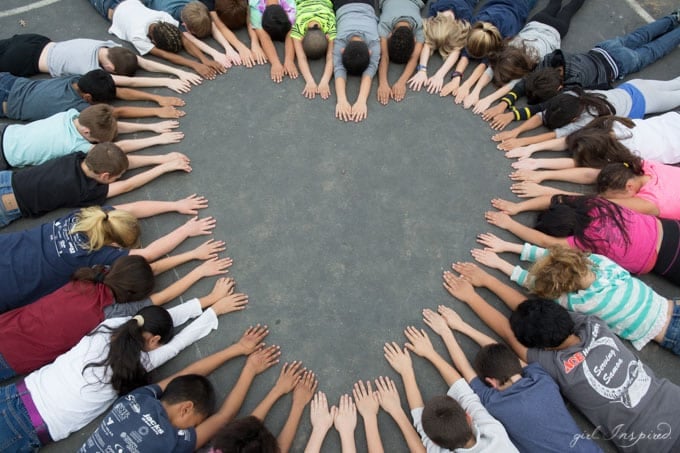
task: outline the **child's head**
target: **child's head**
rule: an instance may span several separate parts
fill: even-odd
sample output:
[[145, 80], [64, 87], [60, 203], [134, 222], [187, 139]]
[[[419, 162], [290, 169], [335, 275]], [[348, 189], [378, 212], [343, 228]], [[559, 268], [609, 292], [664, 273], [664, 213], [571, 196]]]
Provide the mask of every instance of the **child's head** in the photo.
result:
[[442, 12], [438, 12], [436, 16], [426, 19], [423, 23], [425, 38], [425, 43], [433, 51], [437, 48], [441, 56], [445, 59], [454, 51], [464, 48], [470, 28], [469, 22], [461, 20], [457, 20], [452, 16]]
[[492, 24], [487, 22], [479, 21], [474, 24], [471, 28], [468, 35], [466, 45], [466, 49], [469, 55], [473, 58], [483, 58], [501, 48], [503, 41], [502, 36], [497, 28]]
[[171, 423], [175, 428], [184, 429], [195, 427], [213, 413], [215, 405], [215, 394], [213, 386], [207, 378], [203, 376], [195, 374], [190, 374], [177, 377], [169, 382], [160, 400], [167, 412]]
[[70, 232], [72, 234], [81, 233], [87, 236], [87, 240], [86, 249], [90, 251], [96, 251], [107, 245], [115, 245], [125, 248], [129, 248], [138, 246], [141, 232], [138, 219], [128, 212], [114, 209], [115, 210], [105, 211], [99, 206], [91, 206], [93, 207], [82, 208], [77, 215], [77, 222]]
[[215, 0], [215, 12], [222, 22], [231, 30], [237, 30], [246, 26], [248, 9], [248, 2], [245, 0]]
[[370, 52], [366, 43], [362, 40], [353, 38], [348, 42], [346, 46], [342, 51], [342, 63], [344, 67], [349, 75], [359, 76], [363, 74], [370, 62]]
[[102, 283], [110, 289], [113, 294], [116, 303], [124, 303], [140, 301], [150, 296], [154, 288], [155, 278], [150, 265], [144, 258], [138, 255], [128, 255], [117, 259], [110, 268], [100, 265], [92, 267], [86, 267], [76, 270], [72, 276], [72, 281]]
[[111, 75], [104, 70], [98, 69], [89, 72], [81, 76], [76, 83], [81, 95], [86, 102], [91, 103], [111, 102], [116, 99], [116, 85]]
[[177, 53], [183, 48], [181, 32], [177, 26], [166, 22], [159, 21], [154, 23], [149, 26], [149, 31], [148, 36], [156, 48], [173, 53]]
[[262, 15], [262, 27], [268, 34], [273, 41], [285, 41], [286, 36], [291, 29], [291, 24], [285, 11], [281, 5], [276, 4], [266, 6]]
[[387, 46], [390, 60], [395, 63], [400, 64], [406, 64], [410, 58], [415, 47], [415, 40], [412, 28], [406, 25], [402, 25], [395, 28], [387, 39]]
[[642, 166], [642, 162], [638, 157], [634, 160], [629, 162], [617, 163], [610, 163], [603, 168], [598, 175], [596, 183], [598, 194], [608, 197], [627, 192], [633, 192], [632, 197], [639, 189], [632, 186], [631, 180], [637, 176], [645, 175]]
[[563, 127], [576, 119], [583, 113], [587, 113], [595, 117], [606, 115], [612, 115], [614, 112], [614, 108], [603, 95], [595, 93], [586, 93], [580, 88], [576, 87], [568, 92], [559, 94], [548, 101], [543, 116], [543, 122], [546, 127], [550, 129], [555, 129]]
[[522, 371], [522, 367], [518, 357], [504, 344], [496, 343], [482, 347], [475, 358], [473, 365], [475, 371], [481, 380], [492, 387], [496, 388], [510, 382], [512, 377], [516, 375], [521, 375]]
[[[161, 307], [152, 305], [145, 307], [138, 311], [136, 315], [118, 327], [110, 330], [110, 345], [107, 357], [103, 361], [87, 363], [83, 371], [92, 367], [111, 367], [110, 383], [118, 395], [123, 395], [137, 388], [148, 384], [148, 374], [142, 362], [142, 353], [151, 351], [168, 342], [172, 339], [174, 331], [172, 318], [166, 309]], [[92, 333], [99, 334], [106, 328], [99, 328]]]
[[562, 246], [553, 246], [548, 249], [549, 253], [536, 261], [529, 271], [529, 277], [532, 281], [532, 292], [541, 298], [556, 299], [565, 294], [572, 293], [585, 289], [590, 285], [586, 281], [591, 272], [593, 264], [588, 258], [589, 253], [573, 248]]
[[101, 183], [108, 184], [113, 182], [120, 178], [129, 166], [129, 161], [127, 156], [116, 144], [109, 142], [97, 143], [87, 154], [84, 163], [88, 169], [96, 175], [96, 180]]
[[567, 310], [551, 300], [536, 298], [531, 298], [521, 303], [510, 316], [510, 325], [514, 335], [521, 344], [528, 348], [551, 349], [559, 347], [574, 331], [574, 323]]
[[212, 28], [212, 23], [209, 11], [206, 5], [199, 1], [193, 1], [184, 6], [181, 12], [181, 19], [189, 32], [199, 38], [206, 38], [211, 34]]
[[440, 447], [452, 450], [465, 447], [471, 441], [476, 439], [469, 423], [467, 414], [457, 401], [447, 395], [441, 395], [433, 398], [427, 401], [423, 409], [422, 418], [422, 423], [423, 429], [429, 438]]
[[[112, 47], [108, 48], [105, 48], [106, 57], [108, 60], [107, 65], [104, 69], [114, 74], [128, 76], [133, 76], [138, 69], [138, 62], [137, 55], [130, 49], [123, 47]], [[110, 69], [108, 66], [110, 63]]]
[[521, 46], [507, 45], [503, 46], [501, 50], [492, 54], [490, 61], [490, 65], [493, 70], [493, 83], [499, 87], [504, 85], [514, 80], [519, 79], [530, 73], [536, 66], [538, 62], [538, 56], [534, 50], [523, 44]]
[[535, 104], [543, 102], [557, 95], [560, 91], [562, 87], [562, 76], [558, 68], [544, 68], [531, 72], [525, 76], [525, 87], [527, 100], [529, 104]]
[[213, 449], [222, 453], [235, 452], [279, 453], [280, 451], [276, 438], [257, 417], [250, 416], [231, 421], [223, 427], [215, 437], [213, 441]]
[[326, 54], [328, 47], [328, 40], [326, 35], [316, 22], [308, 27], [306, 32], [302, 40], [302, 46], [306, 57], [310, 60], [316, 60], [321, 58]]
[[103, 142], [108, 142], [113, 140], [117, 134], [117, 121], [115, 117], [113, 108], [105, 104], [97, 104], [88, 107], [81, 112], [78, 117], [78, 122], [83, 129], [81, 132], [86, 139], [92, 143]]

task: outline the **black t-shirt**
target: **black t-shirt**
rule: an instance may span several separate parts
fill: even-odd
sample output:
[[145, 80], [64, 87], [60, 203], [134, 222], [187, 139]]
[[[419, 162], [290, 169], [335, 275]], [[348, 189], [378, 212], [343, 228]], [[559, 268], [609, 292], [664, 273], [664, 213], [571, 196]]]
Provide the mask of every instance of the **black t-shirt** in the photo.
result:
[[55, 159], [38, 166], [15, 172], [12, 177], [12, 185], [19, 208], [23, 217], [38, 216], [62, 207], [79, 207], [103, 204], [107, 197], [108, 191], [108, 185], [99, 183], [85, 175], [80, 166], [86, 156], [83, 152], [78, 152]]

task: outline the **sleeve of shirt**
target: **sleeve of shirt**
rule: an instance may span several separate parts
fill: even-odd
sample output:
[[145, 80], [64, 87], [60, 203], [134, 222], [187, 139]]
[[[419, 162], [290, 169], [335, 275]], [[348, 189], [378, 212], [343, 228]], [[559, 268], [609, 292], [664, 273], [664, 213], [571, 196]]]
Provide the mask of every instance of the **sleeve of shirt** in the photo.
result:
[[[493, 433], [493, 436], [504, 436], [508, 446], [512, 445], [502, 424], [492, 416], [489, 413], [482, 404], [480, 399], [464, 379], [460, 379], [452, 385], [447, 394], [458, 401], [461, 406], [471, 418], [473, 422], [481, 432]], [[508, 449], [503, 451], [517, 451]]]
[[416, 408], [411, 411], [414, 426], [421, 438], [421, 440], [426, 449], [427, 453], [445, 453], [450, 452], [450, 450], [441, 448], [432, 441], [427, 435], [424, 430], [422, 426], [422, 417], [423, 407], [419, 408]]
[[262, 22], [262, 14], [259, 9], [259, 0], [249, 0], [249, 13], [251, 26], [255, 29], [261, 29], [262, 27], [261, 20]]
[[200, 301], [196, 298], [193, 299], [168, 309], [173, 321], [173, 325], [176, 327], [184, 324], [189, 320], [197, 317], [202, 314], [202, 309], [200, 305]]
[[381, 19], [378, 24], [378, 33], [381, 38], [387, 38], [389, 35], [391, 31], [391, 24], [388, 23], [381, 18]]
[[562, 127], [555, 129], [556, 137], [559, 138], [565, 137], [576, 131], [582, 129], [595, 118], [591, 115], [585, 112], [573, 121]]
[[497, 390], [484, 384], [479, 377], [475, 377], [469, 384], [473, 391], [479, 398], [483, 405], [487, 404], [490, 399], [497, 391]]
[[535, 262], [539, 259], [548, 254], [548, 252], [546, 249], [527, 243], [523, 245], [522, 251], [519, 258], [523, 261]]
[[296, 4], [295, 0], [280, 0], [280, 4], [286, 13], [291, 24], [294, 24], [296, 20]]
[[423, 29], [422, 19], [419, 19], [417, 23], [414, 30], [414, 34], [416, 42], [420, 43], [424, 43], [425, 41], [424, 28]]
[[527, 281], [529, 275], [527, 271], [520, 266], [515, 266], [510, 276], [510, 279], [515, 282], [524, 287], [526, 287]]
[[143, 56], [149, 53], [155, 46], [150, 39], [141, 36], [137, 36], [132, 38], [130, 42], [131, 42], [138, 52]]
[[333, 50], [334, 77], [337, 79], [339, 78], [346, 79], [347, 75], [346, 70], [343, 65], [342, 60], [342, 51], [346, 45], [346, 40], [343, 38], [336, 38]]
[[377, 71], [380, 58], [381, 51], [380, 44], [380, 40], [379, 39], [372, 41], [369, 45], [370, 57], [369, 64], [367, 68], [361, 76], [367, 76], [373, 78]]
[[141, 309], [152, 304], [150, 299], [148, 298], [142, 301], [123, 303], [115, 303], [111, 305], [104, 308], [104, 313], [105, 319], [108, 319], [120, 317], [132, 317]]

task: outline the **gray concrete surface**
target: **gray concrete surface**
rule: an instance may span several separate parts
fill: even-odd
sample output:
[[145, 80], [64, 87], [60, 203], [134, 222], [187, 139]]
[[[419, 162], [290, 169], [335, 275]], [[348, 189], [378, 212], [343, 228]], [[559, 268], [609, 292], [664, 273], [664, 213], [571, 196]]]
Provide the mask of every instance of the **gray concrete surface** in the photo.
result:
[[[113, 200], [113, 204], [143, 199], [176, 199], [196, 192], [208, 197], [211, 206], [201, 214], [218, 218], [214, 238], [227, 240], [238, 289], [250, 295], [248, 310], [222, 318], [219, 330], [191, 347], [158, 372], [162, 377], [236, 340], [247, 325], [264, 322], [272, 328], [267, 342], [281, 345], [283, 362], [298, 359], [317, 373], [322, 388], [333, 403], [357, 380], [386, 375], [396, 377], [382, 357], [382, 344], [388, 340], [403, 341], [402, 328], [411, 323], [422, 327], [420, 309], [445, 304], [455, 307], [473, 326], [482, 326], [472, 312], [443, 292], [440, 275], [453, 261], [468, 260], [478, 232], [492, 231], [511, 239], [485, 223], [483, 213], [493, 196], [515, 199], [509, 191], [510, 162], [490, 142], [491, 129], [479, 118], [452, 103], [452, 99], [408, 91], [405, 101], [382, 107], [375, 101], [375, 82], [368, 107], [368, 120], [359, 124], [345, 124], [334, 119], [335, 100], [307, 100], [301, 96], [302, 78], [273, 85], [264, 66], [251, 69], [236, 67], [214, 81], [207, 81], [185, 95], [187, 116], [180, 121], [186, 136], [182, 144], [143, 151], [153, 153], [180, 150], [191, 157], [194, 171], [188, 175], [168, 175], [131, 194]], [[65, 0], [20, 14], [0, 18], [3, 37], [18, 33], [42, 33], [58, 41], [82, 36], [109, 40], [106, 23], [85, 0]], [[622, 0], [589, 0], [576, 17], [562, 47], [572, 51], [587, 51], [595, 42], [631, 31], [644, 23]], [[680, 384], [678, 358], [650, 343], [639, 355], [660, 375]], [[413, 358], [424, 398], [445, 392], [446, 386], [433, 368], [419, 358]], [[668, 79], [680, 73], [680, 52], [675, 52], [634, 77]], [[179, 215], [166, 215], [143, 222], [145, 244], [187, 220]], [[240, 413], [249, 414], [275, 380], [279, 367], [257, 378]], [[397, 427], [384, 412], [378, 418], [386, 452], [406, 451]], [[244, 361], [240, 359], [221, 367], [211, 378], [223, 397], [234, 383]], [[96, 422], [44, 451], [74, 451], [93, 430]], [[276, 433], [282, 427], [290, 405], [290, 396], [283, 398], [271, 412], [266, 424]], [[292, 450], [301, 452], [311, 429], [306, 411]], [[654, 277], [644, 277], [665, 296], [678, 296], [679, 290]], [[55, 218], [59, 212], [38, 219], [17, 222], [5, 231], [17, 231]], [[158, 279], [160, 288], [194, 267], [190, 263]], [[207, 279], [191, 289], [183, 299], [207, 293], [215, 279]], [[338, 435], [330, 431], [323, 451], [340, 451]], [[361, 421], [355, 431], [359, 452], [366, 449]], [[4, 0], [1, 11], [31, 3], [19, 0]], [[193, 238], [178, 248], [182, 252], [200, 243], [204, 238]], [[672, 1], [656, 2], [663, 14], [672, 9]], [[461, 340], [470, 356], [477, 348], [465, 338]], [[350, 79], [348, 93], [357, 93], [359, 83]], [[314, 74], [321, 74], [321, 64], [312, 64]], [[401, 68], [391, 67], [392, 81]], [[497, 307], [501, 302], [484, 292]], [[435, 56], [430, 67], [437, 67], [440, 60]], [[579, 417], [585, 431], [589, 424]], [[530, 223], [531, 214], [520, 218]]]

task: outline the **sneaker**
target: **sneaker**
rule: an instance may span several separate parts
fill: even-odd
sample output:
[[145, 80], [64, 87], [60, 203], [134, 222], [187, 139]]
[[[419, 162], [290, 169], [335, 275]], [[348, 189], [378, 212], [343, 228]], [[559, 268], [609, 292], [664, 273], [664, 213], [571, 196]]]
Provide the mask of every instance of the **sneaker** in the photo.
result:
[[671, 13], [670, 16], [675, 20], [676, 24], [680, 23], [680, 9]]

